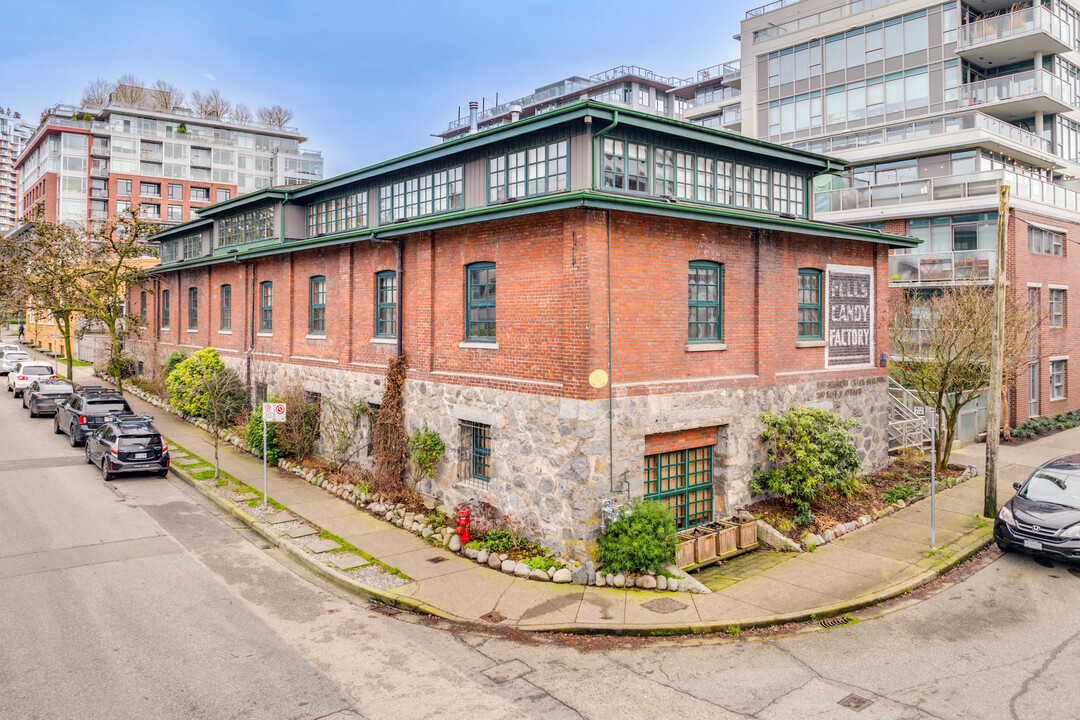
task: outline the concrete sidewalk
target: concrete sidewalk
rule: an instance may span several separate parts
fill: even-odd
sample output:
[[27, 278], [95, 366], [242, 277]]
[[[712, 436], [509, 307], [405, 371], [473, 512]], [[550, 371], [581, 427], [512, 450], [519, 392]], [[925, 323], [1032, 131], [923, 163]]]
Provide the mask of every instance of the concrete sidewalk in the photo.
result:
[[[711, 594], [668, 593], [537, 582], [504, 574], [432, 545], [337, 498], [290, 473], [271, 468], [268, 489], [270, 497], [297, 516], [340, 537], [389, 566], [399, 569], [413, 580], [393, 590], [364, 591], [389, 603], [424, 609], [449, 618], [485, 623], [483, 616], [496, 612], [504, 618], [499, 625], [542, 631], [646, 633], [651, 632], [702, 632], [827, 617], [892, 598], [933, 579], [992, 542], [992, 523], [981, 518], [984, 479], [980, 476], [937, 494], [937, 552], [930, 551], [930, 500], [924, 500], [809, 552], [772, 557], [769, 562], [748, 562], [742, 575]], [[1016, 447], [1002, 447], [999, 502], [1012, 497], [1012, 482], [1023, 480], [1039, 463], [1070, 451], [1080, 444], [1080, 427]], [[207, 433], [132, 396], [128, 400], [136, 411], [156, 415], [155, 423], [167, 438], [209, 461], [214, 449]], [[220, 449], [222, 469], [246, 485], [262, 490], [262, 461], [224, 444]], [[953, 462], [981, 466], [982, 444], [954, 451]], [[96, 383], [88, 368], [75, 368], [76, 380]], [[205, 484], [188, 479], [207, 493]], [[439, 555], [444, 561], [429, 562]]]

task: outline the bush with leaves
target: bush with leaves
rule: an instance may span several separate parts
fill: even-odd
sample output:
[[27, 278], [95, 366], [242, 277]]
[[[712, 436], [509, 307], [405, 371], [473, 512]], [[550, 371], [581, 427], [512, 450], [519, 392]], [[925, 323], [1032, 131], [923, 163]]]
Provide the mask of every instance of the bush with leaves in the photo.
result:
[[794, 522], [802, 526], [814, 521], [810, 505], [822, 491], [849, 497], [859, 485], [855, 475], [860, 465], [854, 437], [849, 430], [858, 426], [857, 422], [819, 408], [795, 407], [782, 414], [764, 413], [759, 417], [766, 427], [761, 437], [767, 448], [768, 459], [773, 465], [772, 469], [755, 471], [751, 487], [755, 493], [775, 493], [799, 510]]
[[130, 357], [122, 356], [114, 356], [109, 359], [106, 365], [106, 373], [115, 380], [124, 380], [134, 377], [136, 370], [136, 361]]
[[207, 399], [206, 385], [210, 378], [225, 368], [217, 351], [212, 348], [205, 348], [178, 363], [167, 379], [167, 385], [171, 406], [186, 416], [203, 417], [207, 409]]
[[[261, 458], [263, 454], [263, 422], [261, 412], [252, 412], [245, 427], [245, 439], [255, 456]], [[279, 424], [267, 422], [266, 427], [266, 451], [268, 465], [276, 465], [279, 459], [287, 456], [277, 440], [277, 429]], [[270, 402], [276, 401], [274, 397]]]
[[621, 507], [618, 516], [609, 525], [606, 533], [598, 537], [597, 561], [613, 574], [660, 570], [666, 565], [674, 562], [677, 544], [675, 523], [669, 511], [660, 503], [654, 500], [644, 501], [638, 498]]
[[438, 462], [445, 454], [445, 444], [438, 432], [430, 428], [425, 421], [423, 428], [417, 428], [407, 438], [407, 447], [412, 467], [413, 491], [424, 478], [434, 478]]
[[285, 403], [287, 407], [286, 420], [275, 433], [281, 448], [285, 454], [293, 457], [299, 461], [309, 457], [316, 449], [320, 436], [321, 404], [310, 401], [305, 390], [299, 386], [289, 386], [275, 402]]
[[340, 472], [355, 459], [366, 446], [361, 434], [365, 419], [371, 414], [371, 408], [364, 398], [351, 396], [345, 392], [332, 397], [325, 403], [327, 411], [323, 414], [322, 433], [325, 440], [332, 469]]
[[180, 351], [174, 351], [169, 354], [164, 364], [163, 371], [164, 376], [167, 378], [172, 372], [181, 362], [189, 357], [187, 353]]

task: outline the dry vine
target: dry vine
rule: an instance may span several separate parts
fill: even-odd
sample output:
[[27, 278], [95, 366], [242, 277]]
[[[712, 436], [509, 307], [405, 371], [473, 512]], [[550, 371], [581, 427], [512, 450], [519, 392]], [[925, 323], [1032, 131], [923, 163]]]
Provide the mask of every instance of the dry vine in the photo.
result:
[[402, 354], [389, 363], [386, 374], [385, 388], [373, 435], [373, 455], [375, 459], [375, 490], [392, 499], [401, 501], [414, 499], [405, 478], [408, 456], [407, 438], [404, 427], [403, 391], [408, 363], [406, 354]]

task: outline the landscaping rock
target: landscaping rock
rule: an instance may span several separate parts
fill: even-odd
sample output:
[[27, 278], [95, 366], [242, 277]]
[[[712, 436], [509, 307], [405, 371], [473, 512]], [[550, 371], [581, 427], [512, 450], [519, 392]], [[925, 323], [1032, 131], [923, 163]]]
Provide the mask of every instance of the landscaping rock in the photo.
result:
[[487, 549], [480, 549], [477, 553], [475, 557], [476, 561], [481, 564], [487, 564], [490, 553]]
[[528, 576], [530, 580], [543, 581], [545, 582], [550, 580], [549, 574], [542, 570], [536, 569], [535, 570], [531, 570]]
[[626, 583], [625, 577], [621, 574], [619, 574], [614, 577], [613, 581], [613, 585], [620, 588], [624, 587]]
[[[478, 552], [476, 548], [471, 548], [467, 547], [463, 550], [467, 558], [474, 560], [478, 557]], [[427, 529], [430, 530], [430, 528]]]
[[570, 570], [566, 568], [561, 568], [556, 571], [552, 577], [553, 582], [558, 583], [569, 583], [572, 579], [572, 574]]
[[516, 562], [513, 572], [515, 576], [522, 577], [529, 577], [531, 573], [531, 568], [523, 562]]
[[547, 570], [547, 573], [549, 577], [549, 578], [553, 577], [556, 571], [556, 567], [552, 567]]
[[658, 585], [657, 578], [651, 575], [645, 575], [636, 579], [636, 586], [640, 588], [648, 590], [657, 589]]
[[668, 589], [668, 577], [661, 575], [656, 578], [657, 585], [657, 589], [663, 591]]
[[841, 524], [838, 524], [832, 528], [834, 538], [838, 538], [845, 534], [846, 530], [845, 526]]
[[392, 512], [387, 512], [385, 515], [385, 520], [387, 521], [391, 521], [395, 518]]
[[588, 561], [585, 565], [585, 569], [587, 577], [585, 585], [591, 585], [595, 584], [596, 575], [597, 575], [594, 561]]
[[845, 532], [849, 533], [852, 532], [859, 527], [855, 521], [849, 522], [844, 524]]
[[499, 557], [499, 556], [495, 554], [491, 554], [486, 562], [488, 566], [494, 569], [501, 569], [502, 562]]
[[461, 545], [460, 538], [456, 535], [451, 535], [448, 545], [448, 549], [452, 552], [458, 553], [461, 549]]
[[857, 518], [856, 523], [859, 527], [865, 526], [871, 523], [872, 519], [870, 515], [864, 515]]
[[807, 547], [812, 546], [818, 546], [824, 544], [825, 541], [823, 540], [822, 536], [816, 534], [810, 533], [803, 538], [804, 543]]
[[501, 553], [500, 552], [499, 557], [501, 561], [505, 561], [510, 558], [509, 557], [506, 553]]
[[834, 538], [834, 534], [832, 530], [826, 530], [821, 534], [822, 542], [825, 543], [831, 542]]
[[510, 559], [508, 559], [501, 562], [501, 569], [503, 573], [513, 574], [517, 563]]
[[448, 535], [444, 537], [442, 543], [444, 547], [448, 547], [451, 539], [452, 538], [457, 541], [460, 548], [460, 539], [455, 535], [452, 536]]
[[573, 584], [580, 585], [584, 585], [588, 584], [588, 575], [584, 567], [579, 566], [573, 569], [571, 575]]
[[432, 528], [425, 527], [421, 532], [422, 537], [427, 538], [431, 537], [433, 533]]
[[598, 573], [595, 578], [595, 587], [606, 587], [606, 580], [604, 576]]
[[610, 586], [614, 586], [614, 576], [609, 573], [605, 575], [605, 579], [606, 585]]

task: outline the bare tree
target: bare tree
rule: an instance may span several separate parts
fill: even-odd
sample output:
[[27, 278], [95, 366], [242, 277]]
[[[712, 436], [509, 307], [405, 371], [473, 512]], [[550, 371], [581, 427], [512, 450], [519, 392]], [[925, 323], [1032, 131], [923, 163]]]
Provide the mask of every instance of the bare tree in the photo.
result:
[[112, 99], [118, 102], [130, 105], [138, 105], [142, 103], [146, 100], [146, 91], [142, 80], [132, 74], [125, 74], [118, 79], [114, 90]]
[[116, 88], [116, 84], [102, 78], [99, 78], [90, 82], [85, 88], [82, 96], [81, 103], [84, 107], [102, 107], [108, 103], [110, 96]]
[[238, 417], [247, 408], [247, 395], [243, 383], [235, 371], [228, 368], [219, 368], [206, 378], [201, 389], [205, 396], [205, 410], [202, 415], [213, 438], [214, 444], [214, 453], [215, 479], [220, 476], [219, 443], [229, 429], [235, 424]]
[[[958, 418], [963, 407], [981, 395], [989, 384], [989, 364], [993, 297], [986, 286], [961, 285], [943, 288], [937, 295], [913, 297], [905, 293], [893, 298], [890, 317], [891, 353], [899, 358], [893, 365], [893, 374], [902, 385], [917, 395], [922, 403], [936, 408], [939, 425], [936, 464], [942, 470], [948, 464], [956, 434]], [[1012, 296], [1006, 304], [1006, 380], [1014, 380], [1030, 360], [1033, 346], [1038, 338], [1038, 324], [1032, 322], [1032, 311], [1025, 301]]]
[[192, 92], [191, 97], [192, 104], [197, 112], [204, 117], [221, 119], [227, 117], [232, 107], [231, 102], [224, 98], [216, 88], [208, 93], [202, 93], [198, 91]]
[[251, 110], [244, 103], [238, 103], [233, 108], [230, 114], [230, 119], [234, 122], [244, 124], [250, 123], [254, 120], [254, 116]]
[[182, 105], [184, 100], [184, 93], [175, 86], [163, 80], [156, 80], [153, 87], [150, 91], [150, 96], [155, 108], [164, 112], [168, 112]]
[[263, 107], [259, 108], [258, 113], [259, 120], [268, 127], [280, 129], [285, 127], [292, 119], [295, 116], [292, 110], [278, 105], [274, 105], [270, 107]]

